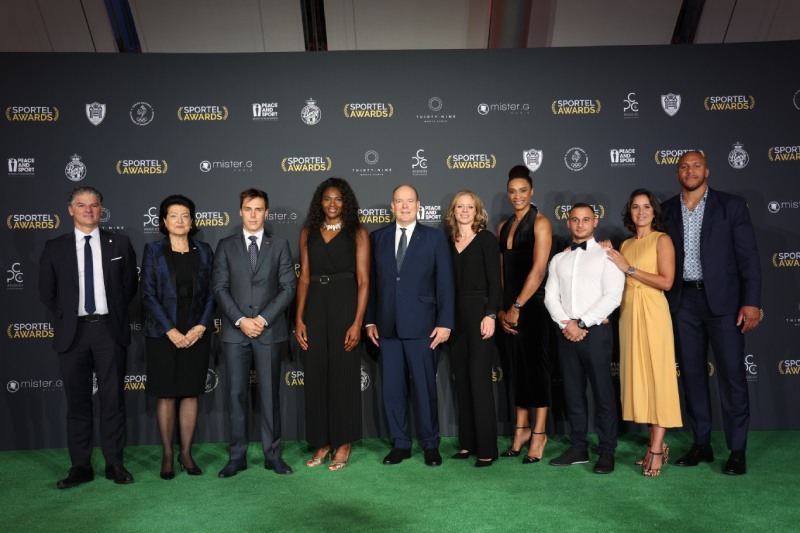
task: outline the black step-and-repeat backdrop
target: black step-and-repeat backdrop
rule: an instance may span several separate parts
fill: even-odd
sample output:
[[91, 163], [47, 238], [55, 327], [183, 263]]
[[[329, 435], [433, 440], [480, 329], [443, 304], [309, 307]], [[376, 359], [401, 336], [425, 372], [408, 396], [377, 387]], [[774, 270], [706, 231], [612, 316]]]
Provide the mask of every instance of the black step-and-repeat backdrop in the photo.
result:
[[[0, 54], [0, 155], [2, 171], [0, 264], [5, 275], [0, 312], [0, 428], [0, 450], [65, 446], [65, 405], [57, 358], [51, 348], [52, 322], [37, 296], [38, 259], [45, 241], [74, 227], [66, 209], [66, 192], [78, 185], [96, 186], [106, 195], [101, 227], [129, 235], [140, 258], [144, 243], [157, 239], [157, 205], [167, 194], [182, 193], [196, 201], [200, 239], [212, 244], [239, 228], [238, 192], [253, 185], [270, 193], [269, 230], [290, 240], [293, 252], [312, 191], [321, 180], [332, 175], [347, 178], [357, 192], [364, 222], [370, 230], [390, 222], [389, 200], [394, 185], [415, 184], [421, 195], [420, 221], [439, 226], [454, 192], [464, 187], [476, 191], [487, 205], [493, 230], [511, 211], [504, 192], [508, 168], [525, 163], [533, 172], [536, 205], [552, 221], [558, 237], [566, 237], [565, 215], [572, 202], [589, 201], [601, 219], [597, 236], [618, 242], [626, 237], [619, 214], [631, 189], [646, 186], [665, 199], [678, 191], [674, 164], [686, 149], [702, 149], [709, 161], [711, 186], [747, 197], [758, 237], [764, 280], [764, 324], [748, 336], [744, 365], [750, 384], [754, 429], [798, 429], [800, 396], [800, 216], [800, 74], [793, 59], [800, 55], [800, 42], [766, 44], [518, 50], [184, 55]], [[125, 381], [129, 444], [158, 443], [153, 398], [148, 396], [139, 300], [131, 306], [133, 338]], [[212, 357], [198, 424], [198, 441], [223, 441], [227, 439], [225, 362]], [[295, 345], [289, 344], [283, 365], [282, 406], [285, 439], [303, 439], [303, 372]], [[386, 437], [378, 355], [364, 353], [362, 371], [365, 437]], [[442, 354], [439, 371], [442, 434], [456, 434], [455, 404], [448, 355]], [[509, 430], [508, 378], [499, 359], [490, 378], [497, 389], [499, 430]], [[554, 375], [555, 430], [563, 431], [560, 379]], [[714, 358], [709, 354], [709, 380], [716, 381]], [[618, 362], [609, 370], [618, 376]]]

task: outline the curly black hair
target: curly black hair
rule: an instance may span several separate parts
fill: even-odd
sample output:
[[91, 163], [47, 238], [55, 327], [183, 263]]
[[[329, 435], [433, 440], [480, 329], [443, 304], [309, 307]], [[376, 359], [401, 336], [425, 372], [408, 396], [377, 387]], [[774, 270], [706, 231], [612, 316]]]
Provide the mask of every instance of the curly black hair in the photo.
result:
[[312, 197], [303, 227], [309, 229], [309, 235], [314, 235], [313, 230], [320, 228], [325, 221], [325, 215], [322, 209], [322, 198], [325, 190], [332, 187], [338, 189], [342, 196], [342, 217], [343, 231], [353, 238], [355, 238], [356, 233], [362, 226], [358, 215], [359, 207], [357, 199], [353, 191], [348, 182], [343, 179], [335, 177], [330, 177], [319, 184]]

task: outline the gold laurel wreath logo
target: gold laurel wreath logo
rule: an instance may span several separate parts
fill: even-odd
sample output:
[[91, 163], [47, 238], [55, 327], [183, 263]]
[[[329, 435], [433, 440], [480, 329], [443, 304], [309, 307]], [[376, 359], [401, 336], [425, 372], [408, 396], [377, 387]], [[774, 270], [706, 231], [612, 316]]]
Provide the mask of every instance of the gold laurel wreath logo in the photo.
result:
[[118, 174], [122, 174], [121, 168], [121, 164], [122, 160], [118, 160], [117, 164], [116, 165], [116, 170]]
[[497, 368], [497, 372], [492, 372], [492, 377], [496, 377], [496, 381], [500, 382], [503, 381], [504, 374], [503, 371], [502, 367], [495, 367]]
[[163, 170], [163, 174], [166, 174], [168, 170], [168, 164], [166, 160], [162, 160]]
[[752, 95], [748, 95], [748, 97], [750, 101], [750, 108], [753, 109], [755, 108], [755, 99]]
[[708, 111], [710, 111], [709, 103], [710, 97], [706, 97], [704, 100], [704, 108]]
[[54, 215], [55, 219], [55, 228], [58, 228], [60, 225], [60, 219], [59, 215], [56, 214]]
[[332, 166], [332, 161], [330, 157], [328, 156], [326, 156], [327, 163], [327, 167], [326, 170], [331, 170]]
[[762, 321], [764, 320], [765, 314], [764, 310], [762, 307], [759, 311], [759, 316], [760, 316], [759, 320]]
[[562, 220], [562, 219], [559, 213], [559, 208], [563, 206], [556, 205], [554, 209], [554, 215], [557, 220]]
[[9, 215], [7, 218], [7, 225], [9, 229], [13, 229], [12, 225], [11, 224], [11, 220], [13, 215]]
[[289, 376], [290, 372], [288, 370], [285, 375], [285, 382], [287, 386], [290, 386]]
[[229, 213], [227, 212], [223, 212], [225, 219], [224, 224], [225, 226], [229, 225], [230, 219]]
[[599, 211], [597, 211], [598, 214], [598, 218], [604, 218], [605, 213], [605, 209], [603, 205], [599, 203], [598, 208], [599, 206]]
[[349, 104], [346, 103], [343, 108], [343, 112], [345, 117], [347, 118], [351, 118], [350, 117], [348, 113], [348, 108]]
[[778, 360], [778, 370], [781, 375], [783, 375], [785, 374], [784, 367], [784, 360], [780, 360], [779, 362]]
[[229, 112], [227, 106], [222, 106], [224, 111], [222, 120], [227, 120], [229, 115]]
[[551, 105], [551, 109], [553, 114], [557, 114], [556, 107], [556, 100], [554, 100]]
[[602, 105], [600, 101], [601, 100], [595, 100], [596, 102], [597, 109], [597, 113], [601, 113], [600, 112], [602, 108]]
[[710, 362], [708, 362], [708, 376], [711, 377], [715, 374], [715, 369], [714, 365]]
[[285, 172], [287, 172], [286, 162], [287, 158], [283, 158], [281, 161], [281, 169]]
[[183, 121], [184, 119], [182, 116], [182, 107], [179, 107], [177, 111], [177, 117], [179, 121]]
[[12, 121], [10, 112], [11, 108], [9, 105], [6, 110], [5, 115], [8, 121]]
[[657, 165], [660, 165], [661, 163], [658, 156], [659, 154], [659, 150], [656, 150], [654, 155], [654, 159]]
[[770, 147], [768, 151], [768, 158], [770, 161], [774, 161], [774, 154], [773, 156], [774, 151], [774, 147]]
[[772, 262], [774, 267], [778, 267], [779, 266], [777, 260], [777, 253], [774, 253], [772, 257]]
[[495, 168], [496, 166], [496, 156], [493, 154], [491, 154], [492, 164], [491, 163], [491, 168]]
[[394, 113], [394, 109], [392, 104], [390, 103], [388, 103], [389, 111], [389, 118], [391, 118], [392, 117]]
[[57, 107], [54, 107], [55, 112], [54, 117], [54, 121], [56, 121], [59, 119], [60, 115], [60, 113]]
[[446, 164], [448, 168], [448, 169], [452, 169], [452, 155], [448, 155], [446, 160]]
[[9, 338], [13, 338], [12, 335], [11, 331], [12, 327], [12, 324], [9, 324], [7, 330], [7, 335]]

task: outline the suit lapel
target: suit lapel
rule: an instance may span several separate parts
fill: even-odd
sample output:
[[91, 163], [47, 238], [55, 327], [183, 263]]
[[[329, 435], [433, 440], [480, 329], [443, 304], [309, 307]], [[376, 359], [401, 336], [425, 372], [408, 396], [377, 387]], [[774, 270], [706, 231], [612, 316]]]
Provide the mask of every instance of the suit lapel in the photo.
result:
[[162, 241], [162, 256], [163, 256], [168, 269], [168, 273], [171, 281], [172, 286], [177, 293], [177, 287], [175, 267], [174, 260], [169, 239], [168, 237]]
[[424, 244], [424, 230], [422, 225], [418, 222], [417, 222], [413, 233], [408, 243], [405, 257], [401, 268], [401, 272], [408, 268], [407, 265], [416, 261], [417, 256], [419, 255]]
[[257, 261], [256, 272], [259, 272], [266, 260], [266, 257], [271, 254], [273, 245], [273, 240], [272, 236], [267, 236], [266, 233], [262, 237], [261, 246], [259, 250]]
[[702, 251], [705, 249], [710, 251], [711, 239], [711, 223], [715, 216], [719, 208], [719, 203], [717, 202], [717, 198], [712, 189], [709, 186], [708, 194], [704, 211], [701, 232], [701, 243], [700, 247], [702, 260]]
[[111, 296], [111, 292], [109, 289], [109, 274], [111, 271], [110, 266], [110, 262], [113, 256], [113, 234], [100, 230], [101, 252], [101, 260], [103, 271], [103, 281], [106, 289], [107, 299], [110, 300]]
[[65, 236], [65, 245], [66, 249], [63, 257], [68, 257], [72, 259], [67, 261], [67, 267], [74, 282], [76, 287], [80, 286], [79, 280], [78, 261], [75, 235], [74, 230]]

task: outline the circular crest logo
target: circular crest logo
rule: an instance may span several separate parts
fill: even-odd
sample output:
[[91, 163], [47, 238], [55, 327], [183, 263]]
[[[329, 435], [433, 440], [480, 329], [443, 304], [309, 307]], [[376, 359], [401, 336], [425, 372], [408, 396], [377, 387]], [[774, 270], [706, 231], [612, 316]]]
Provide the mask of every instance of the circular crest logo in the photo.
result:
[[362, 364], [361, 369], [361, 391], [364, 392], [370, 386], [371, 380], [369, 375], [366, 371], [364, 366]]
[[488, 104], [482, 103], [480, 105], [479, 103], [477, 110], [479, 114], [484, 116], [488, 114], [490, 110]]
[[523, 150], [523, 159], [526, 167], [533, 172], [539, 169], [542, 163], [543, 157], [543, 150], [538, 150], [534, 148], [529, 149], [531, 150]]
[[443, 106], [443, 103], [441, 98], [437, 97], [433, 97], [429, 99], [428, 106], [431, 111], [437, 112], [441, 110]]
[[799, 90], [794, 93], [793, 100], [794, 107], [799, 111], [800, 111], [800, 90]]
[[566, 167], [572, 171], [582, 171], [588, 164], [588, 156], [582, 148], [576, 147], [572, 147], [565, 153], [564, 160]]
[[111, 216], [110, 210], [102, 206], [101, 211], [101, 215], [99, 221], [99, 222], [104, 223], [108, 222], [110, 220]]
[[208, 172], [210, 171], [212, 166], [210, 162], [206, 160], [205, 160], [200, 163], [200, 168], [202, 172]]
[[365, 154], [365, 162], [370, 165], [376, 165], [379, 160], [379, 154], [374, 150], [368, 150]]
[[[18, 392], [20, 388], [20, 386], [18, 382], [14, 380], [12, 380], [7, 383], [7, 388], [8, 392], [13, 393]], [[362, 391], [363, 389], [363, 373], [362, 375]], [[362, 368], [362, 374], [363, 372], [363, 366]]]
[[210, 368], [207, 371], [207, 375], [205, 385], [205, 393], [210, 393], [214, 391], [218, 385], [219, 378], [216, 372]]
[[302, 108], [301, 114], [301, 118], [305, 124], [310, 125], [315, 125], [321, 121], [321, 109], [315, 105], [315, 100], [311, 99], [306, 101], [307, 105]]
[[772, 213], [778, 213], [780, 210], [780, 203], [776, 201], [772, 201], [768, 203], [768, 210]]
[[81, 161], [81, 157], [75, 154], [71, 157], [71, 161], [65, 166], [65, 174], [68, 179], [75, 182], [83, 180], [86, 177], [87, 171], [86, 165]]
[[743, 149], [743, 144], [738, 142], [733, 144], [734, 148], [729, 154], [728, 157], [728, 161], [731, 166], [735, 169], [741, 169], [747, 166], [749, 162], [749, 156], [747, 152]]
[[139, 126], [145, 126], [151, 123], [154, 118], [154, 110], [151, 105], [145, 102], [138, 102], [132, 106], [129, 112], [129, 115], [133, 123]]

